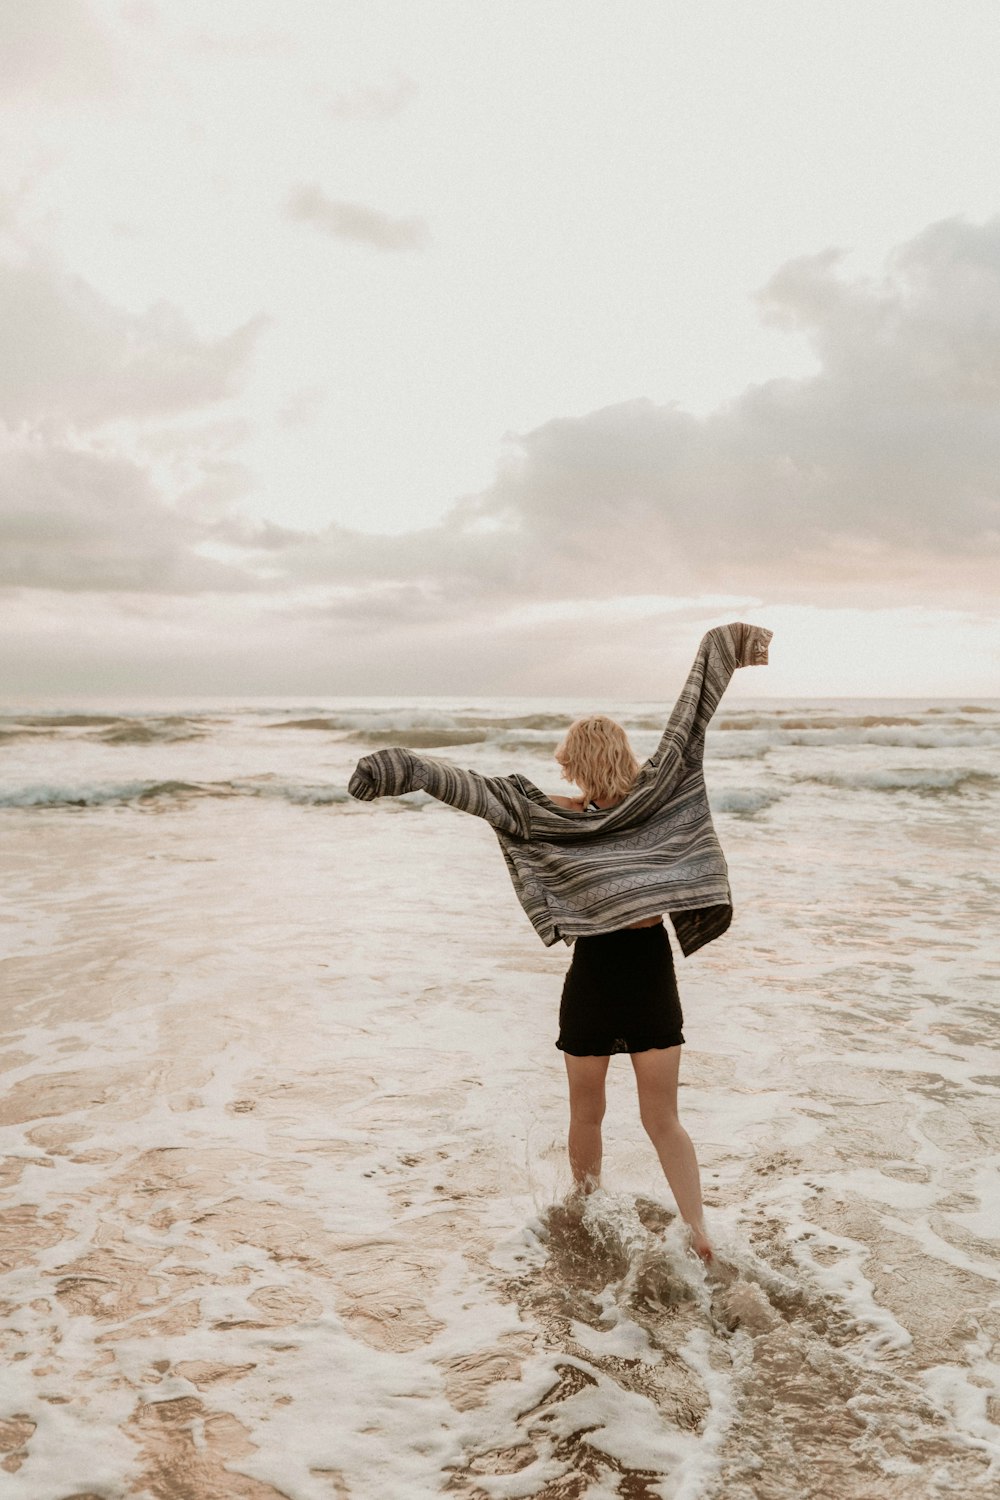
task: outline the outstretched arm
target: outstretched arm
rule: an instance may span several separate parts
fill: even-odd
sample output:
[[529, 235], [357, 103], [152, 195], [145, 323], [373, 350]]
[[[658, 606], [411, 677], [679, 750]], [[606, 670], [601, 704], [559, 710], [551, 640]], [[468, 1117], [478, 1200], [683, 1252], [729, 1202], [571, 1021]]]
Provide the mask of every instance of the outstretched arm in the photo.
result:
[[693, 763], [700, 762], [703, 753], [705, 731], [735, 671], [740, 667], [767, 664], [769, 643], [774, 632], [764, 627], [735, 622], [711, 629], [703, 637], [691, 668], [657, 748], [645, 765], [658, 784], [672, 784]]
[[528, 812], [524, 797], [506, 777], [486, 777], [474, 771], [463, 769], [433, 757], [418, 755], [404, 746], [380, 750], [360, 759], [349, 781], [349, 794], [360, 800], [373, 800], [380, 796], [397, 795], [414, 790], [425, 790], [431, 795], [475, 816], [482, 817], [494, 827], [512, 835], [526, 836], [528, 831]]

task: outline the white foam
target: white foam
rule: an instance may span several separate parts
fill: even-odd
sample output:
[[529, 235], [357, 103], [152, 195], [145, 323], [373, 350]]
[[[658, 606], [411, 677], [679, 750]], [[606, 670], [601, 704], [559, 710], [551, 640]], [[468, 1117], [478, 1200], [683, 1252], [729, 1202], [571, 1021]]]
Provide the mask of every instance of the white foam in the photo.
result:
[[920, 1378], [930, 1400], [950, 1416], [958, 1441], [989, 1456], [989, 1469], [982, 1479], [983, 1489], [990, 1482], [996, 1484], [1000, 1478], [1000, 1423], [990, 1417], [990, 1400], [995, 1410], [1000, 1401], [1000, 1363], [990, 1358], [995, 1342], [979, 1322], [973, 1319], [974, 1331], [967, 1343], [967, 1365], [941, 1364], [929, 1367], [921, 1372]]
[[678, 1351], [679, 1356], [699, 1377], [709, 1398], [709, 1408], [701, 1427], [698, 1457], [690, 1461], [687, 1474], [683, 1475], [673, 1500], [698, 1500], [711, 1489], [719, 1474], [722, 1449], [738, 1413], [739, 1389], [752, 1361], [753, 1341], [747, 1333], [737, 1328], [729, 1337], [727, 1351], [731, 1364], [730, 1372], [717, 1368], [718, 1357], [707, 1329], [691, 1329]]
[[[430, 809], [432, 816], [329, 815], [308, 801], [342, 787], [359, 748], [319, 734], [267, 732], [250, 713], [190, 744], [4, 746], [7, 785], [110, 789], [168, 781], [229, 785], [247, 795], [163, 802], [152, 818], [127, 807], [4, 811], [5, 863], [12, 916], [2, 942], [20, 984], [4, 1013], [5, 1086], [31, 1115], [4, 1128], [5, 1155], [28, 1160], [14, 1193], [65, 1234], [1, 1281], [30, 1358], [4, 1367], [5, 1410], [27, 1412], [40, 1423], [21, 1468], [5, 1480], [14, 1500], [80, 1491], [128, 1493], [137, 1449], [118, 1429], [140, 1402], [189, 1396], [244, 1423], [255, 1451], [231, 1464], [299, 1500], [329, 1500], [330, 1482], [310, 1470], [333, 1467], [353, 1492], [403, 1500], [436, 1493], [470, 1455], [525, 1443], [522, 1414], [551, 1389], [567, 1359], [529, 1310], [549, 1253], [532, 1219], [567, 1188], [565, 1069], [553, 1045], [566, 952], [543, 949], [518, 908], [489, 827], [415, 793], [383, 810]], [[720, 1252], [769, 1294], [821, 1296], [856, 1320], [867, 1379], [884, 1367], [919, 1382], [905, 1314], [880, 1307], [872, 1279], [878, 1239], [832, 1235], [812, 1222], [814, 1192], [858, 1201], [858, 1223], [889, 1229], [926, 1262], [997, 1281], [984, 1244], [998, 1185], [982, 1125], [996, 1068], [991, 983], [983, 968], [982, 915], [991, 899], [981, 853], [994, 842], [995, 784], [975, 782], [975, 800], [898, 797], [891, 818], [871, 816], [873, 793], [902, 756], [852, 738], [826, 748], [768, 740], [767, 769], [719, 755], [707, 771], [714, 808], [731, 811], [723, 836], [736, 903], [731, 931], [676, 966], [686, 1015], [679, 1105], [702, 1165], [710, 1233]], [[700, 1322], [681, 1352], [710, 1403], [700, 1431], [678, 1431], [650, 1400], [625, 1392], [608, 1370], [622, 1357], [656, 1370], [658, 1349], [621, 1296], [602, 1295], [603, 1329], [574, 1319], [580, 1367], [598, 1382], [559, 1407], [557, 1432], [595, 1422], [592, 1443], [630, 1465], [672, 1470], [660, 1489], [680, 1500], [712, 1493], [751, 1338], [714, 1327], [708, 1283], [674, 1219], [661, 1245]], [[412, 1271], [412, 1285], [438, 1330], [406, 1352], [375, 1348], [352, 1333], [337, 1285], [276, 1234], [302, 1214], [331, 1265], [342, 1238], [375, 1238]], [[636, 1192], [673, 1202], [638, 1116], [631, 1066], [618, 1057], [609, 1067], [603, 1195], [592, 1195], [587, 1229], [625, 1248], [633, 1278], [648, 1240], [633, 1206]], [[74, 1260], [118, 1235], [156, 1270], [146, 1300], [117, 1322], [70, 1310], [52, 1288]], [[924, 1389], [969, 1444], [993, 1442], [985, 1402], [997, 1375], [985, 1346], [959, 1343], [928, 1372]], [[464, 1412], [449, 1401], [442, 1362], [484, 1352], [509, 1338], [521, 1365]], [[146, 1194], [143, 1154], [178, 1151], [205, 1178], [194, 1197]], [[255, 1316], [254, 1294], [266, 1288], [313, 1297], [321, 1309], [272, 1328], [212, 1328]], [[970, 744], [949, 768], [933, 746], [909, 751], [926, 788], [946, 790], [988, 760]], [[475, 1478], [489, 1495], [530, 1496], [564, 1467], [546, 1452], [519, 1473]], [[193, 1358], [256, 1366], [240, 1379], [199, 1390], [174, 1367]], [[237, 1198], [276, 1226], [274, 1242], [215, 1232]], [[77, 1072], [96, 1083], [67, 1109], [31, 1114], [55, 1076]], [[486, 745], [466, 758], [499, 772], [536, 766], [529, 753]], [[143, 1330], [168, 1305], [201, 1309], [184, 1334]], [[457, 1217], [438, 1244], [427, 1227], [449, 1204]], [[35, 1373], [58, 1334], [59, 1377]], [[856, 777], [845, 787], [800, 781], [800, 772]], [[761, 819], [741, 818], [759, 792], [776, 793]], [[71, 1407], [48, 1404], [54, 1381], [75, 1391]], [[538, 754], [538, 784], [559, 792], [558, 777]], [[842, 1355], [803, 1325], [819, 1358]], [[172, 1205], [181, 1216], [154, 1221], [143, 1205]]]
[[[889, 1351], [909, 1349], [913, 1342], [912, 1334], [889, 1311], [876, 1301], [873, 1282], [864, 1274], [862, 1267], [872, 1256], [871, 1248], [859, 1240], [827, 1230], [798, 1215], [795, 1210], [799, 1193], [799, 1184], [780, 1185], [765, 1196], [769, 1206], [781, 1208], [786, 1241], [794, 1259], [815, 1286], [832, 1297], [837, 1304], [848, 1309], [858, 1327], [866, 1333], [861, 1346], [868, 1357], [877, 1357]], [[834, 1263], [819, 1259], [812, 1251], [819, 1249], [839, 1252], [840, 1259]]]
[[596, 1330], [586, 1323], [573, 1320], [570, 1325], [574, 1340], [594, 1356], [613, 1356], [649, 1364], [662, 1363], [663, 1353], [653, 1346], [648, 1331], [625, 1315], [615, 1302], [614, 1295], [606, 1292], [599, 1300], [608, 1326], [604, 1329]]
[[709, 800], [711, 812], [726, 812], [740, 814], [754, 814], [773, 805], [785, 794], [779, 790], [761, 788], [741, 789], [734, 788], [709, 793]]

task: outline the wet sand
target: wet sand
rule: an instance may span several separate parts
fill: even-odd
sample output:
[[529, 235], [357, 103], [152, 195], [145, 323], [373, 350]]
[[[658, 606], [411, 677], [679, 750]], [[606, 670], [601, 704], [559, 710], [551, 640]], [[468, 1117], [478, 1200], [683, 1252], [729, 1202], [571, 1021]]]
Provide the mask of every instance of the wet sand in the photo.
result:
[[[627, 1058], [611, 1064], [603, 1189], [583, 1204], [566, 1202], [564, 1069], [552, 1041], [566, 949], [545, 950], [519, 914], [488, 827], [443, 808], [434, 818], [401, 803], [378, 813], [204, 803], [169, 812], [57, 810], [7, 825], [2, 1126], [0, 1468], [11, 1500], [243, 1500], [525, 1496], [881, 1500], [995, 1493], [998, 1476], [1000, 1269], [988, 1224], [996, 1199], [995, 967], [968, 936], [983, 891], [943, 871], [954, 822], [927, 828], [943, 859], [914, 902], [888, 850], [858, 866], [846, 836], [836, 860], [782, 823], [733, 822], [724, 835], [736, 889], [750, 900], [725, 938], [678, 967], [686, 1018], [680, 1113], [697, 1147], [718, 1264], [707, 1271], [687, 1248], [669, 1191], [639, 1124]], [[823, 871], [822, 897], [806, 898], [809, 859]], [[928, 927], [938, 877], [949, 915]], [[753, 884], [762, 857], [770, 868], [767, 895]]]

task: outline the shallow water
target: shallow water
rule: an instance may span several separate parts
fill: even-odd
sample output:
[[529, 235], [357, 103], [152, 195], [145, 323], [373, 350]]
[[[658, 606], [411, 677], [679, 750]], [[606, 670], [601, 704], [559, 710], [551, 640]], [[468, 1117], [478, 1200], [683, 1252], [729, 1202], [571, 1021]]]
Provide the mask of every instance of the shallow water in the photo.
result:
[[[560, 715], [539, 704], [379, 705], [157, 705], [140, 718], [109, 704], [84, 710], [104, 720], [54, 724], [53, 705], [10, 706], [2, 723], [3, 952], [0, 1473], [12, 1500], [195, 1500], [547, 1496], [745, 1500], [993, 1495], [1000, 1481], [1000, 1364], [996, 876], [1000, 704], [733, 704], [710, 733], [706, 778], [736, 902], [730, 932], [685, 961], [671, 933], [686, 1021], [679, 1107], [697, 1149], [718, 1265], [707, 1271], [687, 1247], [669, 1190], [639, 1125], [628, 1059], [611, 1061], [603, 1189], [582, 1204], [568, 1199], [563, 1062], [553, 1044], [566, 946], [544, 949], [518, 907], [490, 827], [418, 795], [357, 805], [342, 791], [365, 732], [456, 733], [460, 716], [488, 721], [486, 740], [441, 751], [491, 773], [517, 769], [560, 791], [547, 766]], [[632, 706], [637, 749], [656, 733], [650, 706]]]

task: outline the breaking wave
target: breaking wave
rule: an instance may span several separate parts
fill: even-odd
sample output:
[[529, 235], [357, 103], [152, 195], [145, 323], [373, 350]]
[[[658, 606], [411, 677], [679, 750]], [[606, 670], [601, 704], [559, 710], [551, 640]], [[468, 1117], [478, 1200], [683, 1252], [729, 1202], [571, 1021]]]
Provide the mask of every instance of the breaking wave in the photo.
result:
[[78, 728], [113, 724], [122, 721], [123, 716], [111, 714], [54, 713], [12, 716], [12, 720], [18, 725], [30, 728]]
[[10, 741], [25, 739], [39, 739], [52, 737], [58, 732], [53, 729], [29, 728], [0, 729], [0, 744]]
[[1000, 722], [992, 725], [970, 723], [957, 716], [927, 724], [923, 716], [863, 715], [803, 715], [785, 716], [751, 713], [738, 717], [717, 713], [709, 730], [709, 744], [714, 736], [755, 732], [766, 739], [771, 747], [869, 744], [905, 748], [983, 747], [1000, 744]]
[[[929, 722], [924, 711], [912, 714], [845, 714], [791, 710], [720, 711], [713, 719], [706, 745], [711, 758], [761, 759], [772, 749], [863, 744], [915, 749], [1000, 746], [1000, 717], [990, 708], [967, 705], [961, 711], [941, 710], [946, 716]], [[350, 712], [272, 722], [264, 728], [323, 732], [347, 743], [373, 747], [395, 745], [427, 750], [485, 743], [507, 750], [535, 751], [554, 748], [572, 720], [570, 713], [495, 714], [402, 708]], [[667, 708], [652, 713], [623, 711], [618, 717], [629, 733], [640, 737], [659, 736], [667, 725]], [[975, 722], [966, 716], [975, 708], [979, 714], [994, 715], [995, 723]]]
[[205, 738], [220, 719], [185, 715], [122, 715], [118, 714], [52, 713], [47, 714], [10, 716], [0, 732], [0, 741], [45, 736], [57, 736], [63, 730], [77, 730], [90, 731], [85, 737], [109, 744], [133, 745]]
[[926, 796], [968, 792], [990, 793], [1000, 785], [1000, 774], [964, 768], [914, 768], [904, 767], [852, 772], [823, 772], [800, 776], [799, 780], [850, 790], [867, 790], [891, 792], [910, 792]]
[[780, 791], [760, 788], [747, 789], [734, 788], [716, 792], [709, 792], [710, 811], [731, 813], [740, 816], [752, 816], [779, 801], [786, 794]]
[[117, 783], [58, 785], [36, 784], [0, 792], [0, 807], [17, 808], [91, 808], [132, 805], [142, 807], [157, 804], [178, 804], [202, 798], [267, 797], [302, 805], [350, 804], [352, 808], [362, 806], [349, 796], [346, 786], [291, 782], [268, 776], [207, 782], [175, 780], [140, 780]]
[[[368, 811], [374, 808], [423, 807], [437, 800], [420, 790], [398, 797], [385, 797], [370, 805], [352, 798], [344, 785], [300, 782], [264, 775], [259, 777], [198, 782], [174, 779], [64, 785], [32, 784], [0, 792], [0, 808], [95, 808], [117, 806], [177, 805], [197, 800], [246, 797], [275, 799], [302, 806], [345, 806], [351, 810]], [[710, 793], [711, 811], [751, 817], [781, 799], [786, 793], [773, 790], [739, 788]]]
[[[390, 742], [391, 736], [419, 733], [430, 735], [439, 732], [449, 734], [469, 732], [476, 739], [486, 739], [492, 734], [512, 730], [532, 730], [562, 733], [571, 721], [571, 715], [543, 713], [513, 716], [489, 716], [488, 715], [419, 710], [356, 711], [311, 718], [286, 720], [266, 724], [264, 728], [311, 730], [338, 734], [350, 739]], [[656, 719], [661, 726], [664, 720]]]
[[401, 746], [416, 749], [457, 746], [484, 743], [488, 737], [485, 731], [470, 729], [413, 729], [357, 730], [349, 733], [342, 737], [348, 741], [368, 745]]
[[[476, 708], [438, 708], [425, 704], [401, 704], [387, 707], [356, 706], [333, 712], [299, 710], [295, 716], [281, 717], [281, 710], [260, 709], [173, 713], [7, 712], [0, 714], [0, 745], [51, 738], [127, 747], [209, 739], [243, 724], [241, 713], [266, 716], [251, 727], [256, 732], [274, 730], [329, 736], [333, 741], [362, 748], [395, 745], [430, 751], [481, 745], [512, 752], [551, 753], [573, 719], [570, 711], [505, 712], [500, 704], [493, 713]], [[970, 703], [957, 708], [921, 707], [908, 713], [840, 712], [835, 708], [720, 708], [710, 726], [706, 747], [709, 759], [763, 759], [773, 749], [863, 745], [905, 749], [978, 748], [1000, 747], [1000, 715], [996, 708]], [[642, 758], [667, 726], [669, 706], [613, 709], [609, 709], [635, 738], [636, 753]]]
[[160, 720], [151, 721], [133, 720], [121, 720], [100, 731], [95, 737], [107, 744], [142, 744], [185, 741], [205, 738], [209, 732], [206, 728], [183, 716], [173, 716]]
[[[0, 790], [0, 808], [96, 808], [108, 806], [148, 807], [186, 804], [199, 799], [270, 798], [301, 806], [339, 806], [351, 811], [370, 811], [374, 808], [420, 808], [437, 800], [418, 790], [400, 797], [383, 797], [375, 803], [362, 803], [351, 797], [345, 784], [293, 780], [268, 773], [257, 776], [207, 781], [150, 778], [116, 782], [34, 783]], [[961, 795], [986, 795], [1000, 789], [1000, 773], [958, 768], [903, 768], [846, 772], [818, 772], [794, 777], [795, 785], [808, 783], [855, 792], [910, 793], [926, 797]], [[708, 789], [711, 812], [752, 818], [789, 795], [789, 787], [773, 785]]]
[[750, 711], [731, 713], [719, 712], [713, 721], [716, 727], [726, 730], [749, 730], [763, 728], [778, 727], [783, 730], [859, 728], [918, 726], [923, 722], [922, 716], [878, 715], [847, 715], [835, 713], [818, 713], [812, 714], [780, 709], [765, 713]]

